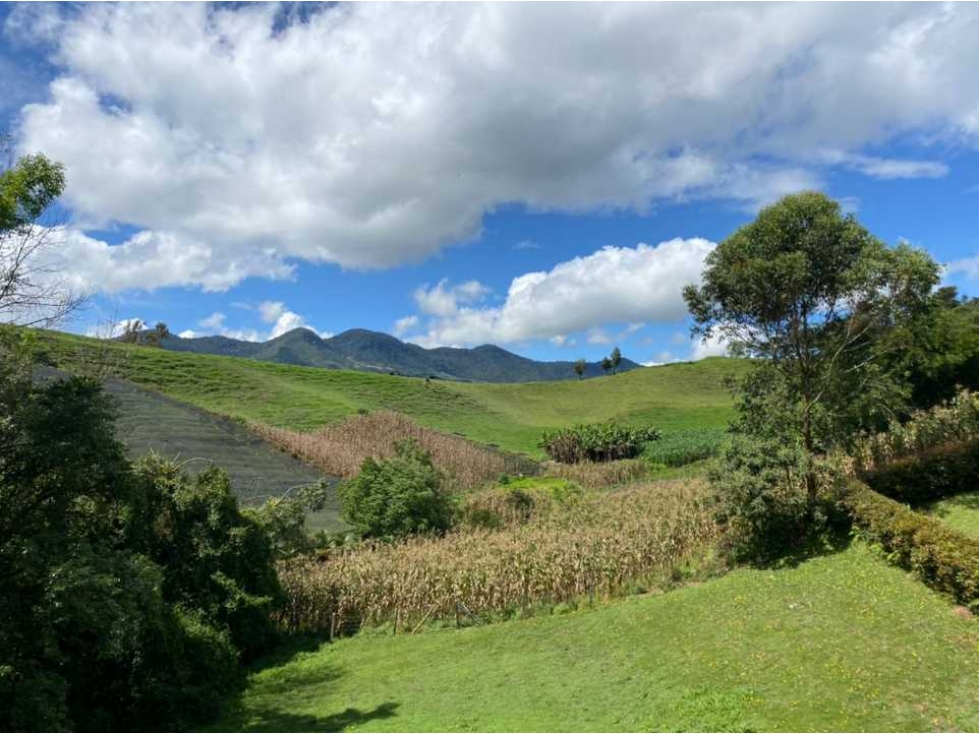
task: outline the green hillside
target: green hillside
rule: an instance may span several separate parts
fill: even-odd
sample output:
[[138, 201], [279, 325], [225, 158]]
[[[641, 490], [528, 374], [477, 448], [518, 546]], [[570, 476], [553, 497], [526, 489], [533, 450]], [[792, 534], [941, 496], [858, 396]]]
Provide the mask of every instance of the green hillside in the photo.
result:
[[739, 570], [700, 586], [689, 586], [660, 596], [634, 598], [592, 610], [473, 628], [400, 636], [362, 635], [274, 661], [251, 677], [245, 694], [217, 726], [217, 730], [318, 731], [358, 730], [375, 731], [886, 731], [975, 730], [979, 725], [979, 634], [974, 621], [958, 617], [951, 604], [858, 543], [849, 549], [781, 570]]
[[75, 370], [99, 351], [118, 366], [119, 374], [135, 383], [218, 414], [246, 420], [299, 429], [312, 429], [361, 410], [391, 409], [410, 415], [423, 425], [515, 451], [535, 453], [540, 430], [582, 421], [617, 420], [626, 423], [650, 422], [665, 430], [723, 427], [732, 415], [731, 399], [723, 379], [742, 372], [745, 362], [720, 358], [646, 369], [591, 380], [512, 384], [463, 383], [338, 370], [290, 366], [237, 358], [185, 353], [99, 341], [72, 335], [44, 332], [44, 342], [59, 365]]

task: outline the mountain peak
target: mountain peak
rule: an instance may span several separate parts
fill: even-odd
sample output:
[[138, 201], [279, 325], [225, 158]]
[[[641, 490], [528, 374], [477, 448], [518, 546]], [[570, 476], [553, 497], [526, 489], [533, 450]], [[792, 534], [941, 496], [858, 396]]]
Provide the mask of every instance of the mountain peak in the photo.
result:
[[[260, 343], [204, 337], [186, 339], [175, 337], [165, 340], [163, 348], [181, 351], [220, 354], [304, 366], [351, 369], [411, 376], [486, 382], [525, 382], [576, 379], [572, 361], [545, 362], [537, 361], [513, 353], [497, 345], [484, 344], [474, 348], [442, 348], [428, 349], [404, 342], [389, 334], [361, 328], [350, 329], [325, 340], [309, 328], [298, 327], [267, 341]], [[604, 374], [599, 363], [589, 363], [585, 372], [585, 377], [595, 377]], [[640, 367], [636, 363], [623, 358], [619, 372]]]

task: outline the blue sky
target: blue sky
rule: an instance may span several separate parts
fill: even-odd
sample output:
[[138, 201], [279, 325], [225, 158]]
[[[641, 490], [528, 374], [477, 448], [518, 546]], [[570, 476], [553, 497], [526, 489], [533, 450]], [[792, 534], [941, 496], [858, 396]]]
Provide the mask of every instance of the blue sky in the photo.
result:
[[679, 289], [696, 279], [706, 252], [771, 200], [806, 187], [825, 190], [885, 242], [909, 241], [950, 266], [946, 281], [979, 296], [979, 34], [979, 7], [942, 5], [575, 5], [340, 5], [296, 13], [291, 6], [211, 6], [117, 5], [0, 7], [0, 116], [22, 152], [39, 150], [67, 164], [63, 252], [76, 287], [91, 293], [90, 306], [69, 328], [84, 333], [111, 319], [163, 320], [176, 332], [262, 338], [302, 324], [328, 334], [359, 327], [388, 331], [426, 346], [495, 343], [539, 359], [599, 358], [616, 345], [636, 361], [659, 362], [702, 356], [724, 347], [691, 343]]

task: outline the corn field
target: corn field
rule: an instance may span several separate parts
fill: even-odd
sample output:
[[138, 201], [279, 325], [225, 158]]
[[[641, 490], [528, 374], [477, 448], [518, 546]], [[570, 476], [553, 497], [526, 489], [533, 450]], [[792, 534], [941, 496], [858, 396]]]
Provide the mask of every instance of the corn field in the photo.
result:
[[650, 468], [649, 462], [641, 458], [625, 459], [608, 462], [584, 462], [569, 464], [557, 462], [546, 462], [543, 466], [543, 472], [545, 476], [557, 477], [570, 480], [590, 489], [603, 489], [617, 485], [638, 481], [646, 477]]
[[571, 602], [587, 596], [604, 598], [619, 594], [634, 584], [667, 575], [686, 562], [702, 558], [718, 533], [705, 502], [704, 484], [662, 482], [586, 498], [561, 512], [550, 512], [542, 518], [497, 530], [459, 530], [442, 537], [414, 538], [398, 544], [369, 544], [329, 550], [318, 558], [302, 558], [283, 563], [279, 574], [288, 599], [280, 615], [281, 625], [292, 632], [351, 633], [362, 626], [393, 622], [396, 631], [412, 631], [428, 620], [451, 619], [462, 609], [467, 614], [490, 616], [549, 603]]
[[407, 439], [415, 439], [422, 448], [431, 453], [434, 464], [447, 473], [449, 486], [456, 490], [472, 489], [496, 479], [502, 474], [535, 474], [538, 470], [536, 463], [522, 456], [510, 454], [477, 444], [462, 437], [447, 434], [420, 426], [406, 416], [395, 412], [378, 412], [372, 414], [352, 416], [339, 423], [328, 425], [313, 432], [303, 432], [257, 424], [252, 426], [253, 430], [264, 439], [331, 476], [350, 477], [357, 474], [365, 458], [385, 459], [394, 456], [394, 443]]

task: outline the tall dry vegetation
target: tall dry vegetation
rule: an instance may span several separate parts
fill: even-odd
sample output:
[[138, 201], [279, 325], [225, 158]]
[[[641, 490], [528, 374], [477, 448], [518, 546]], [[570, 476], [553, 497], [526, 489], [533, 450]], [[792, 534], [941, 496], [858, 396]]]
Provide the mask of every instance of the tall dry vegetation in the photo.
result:
[[409, 439], [415, 440], [424, 450], [429, 452], [435, 465], [446, 472], [450, 489], [471, 489], [496, 479], [502, 474], [535, 474], [539, 468], [534, 462], [524, 457], [495, 450], [475, 443], [463, 438], [420, 426], [406, 416], [395, 412], [378, 412], [366, 415], [357, 415], [308, 433], [262, 425], [253, 425], [254, 430], [263, 438], [332, 476], [351, 477], [358, 473], [365, 458], [388, 459], [394, 456], [396, 443]]
[[543, 464], [543, 472], [545, 476], [567, 479], [589, 489], [603, 489], [640, 480], [647, 476], [650, 468], [649, 463], [642, 458], [603, 462], [584, 462], [569, 464], [551, 461]]
[[397, 629], [410, 631], [427, 620], [452, 618], [460, 612], [490, 616], [552, 603], [571, 602], [587, 596], [608, 597], [626, 591], [633, 585], [653, 582], [702, 557], [718, 533], [706, 504], [703, 483], [659, 483], [634, 487], [615, 493], [586, 497], [560, 512], [549, 512], [545, 517], [496, 530], [460, 530], [439, 538], [418, 537], [396, 544], [369, 544], [331, 550], [318, 559], [303, 558], [282, 564], [279, 574], [288, 600], [279, 620], [290, 631], [336, 634], [353, 631], [361, 626], [393, 621]]

